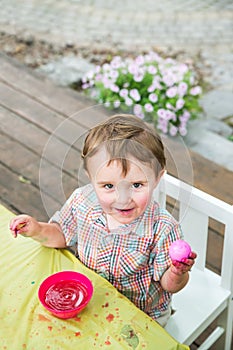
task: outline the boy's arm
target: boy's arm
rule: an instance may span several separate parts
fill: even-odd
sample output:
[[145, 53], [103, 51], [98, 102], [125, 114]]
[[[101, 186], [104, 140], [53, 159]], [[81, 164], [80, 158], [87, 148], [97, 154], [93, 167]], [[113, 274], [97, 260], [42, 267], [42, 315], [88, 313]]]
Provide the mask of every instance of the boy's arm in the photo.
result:
[[178, 273], [176, 269], [172, 264], [169, 269], [165, 271], [165, 272], [161, 278], [161, 285], [163, 289], [171, 293], [175, 293], [179, 291], [184, 288], [188, 281], [189, 277], [189, 273], [187, 272], [182, 273]]
[[31, 216], [26, 215], [22, 214], [24, 215], [19, 215], [13, 218], [10, 223], [10, 229], [14, 237], [17, 237], [18, 234], [22, 235], [26, 237], [29, 237], [37, 241], [43, 245], [47, 247], [60, 248], [66, 248], [66, 243], [65, 238], [59, 224], [54, 222], [51, 223], [39, 222]]
[[40, 222], [38, 223], [40, 226], [40, 230], [38, 234], [31, 237], [32, 238], [37, 241], [43, 245], [47, 247], [60, 248], [64, 248], [66, 247], [66, 243], [64, 235], [58, 223], [48, 223]]

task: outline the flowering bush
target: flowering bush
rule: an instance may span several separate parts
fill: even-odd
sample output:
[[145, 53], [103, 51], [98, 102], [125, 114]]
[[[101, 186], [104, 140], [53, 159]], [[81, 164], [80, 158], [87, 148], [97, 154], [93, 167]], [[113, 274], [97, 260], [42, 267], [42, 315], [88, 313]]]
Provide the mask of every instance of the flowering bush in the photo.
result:
[[155, 123], [156, 128], [166, 134], [168, 133], [173, 136], [177, 134], [184, 136], [187, 132], [187, 121], [197, 118], [197, 114], [201, 109], [198, 103], [198, 99], [201, 93], [201, 87], [197, 85], [194, 72], [185, 63], [179, 63], [173, 59], [169, 58], [164, 59], [155, 52], [151, 52], [144, 55], [140, 55], [134, 59], [130, 58], [123, 59], [119, 56], [115, 56], [110, 63], [106, 63], [101, 66], [96, 66], [95, 70], [87, 73], [82, 80], [82, 87], [89, 95], [100, 103], [104, 103], [106, 107], [115, 108], [119, 108], [129, 111], [139, 117]]

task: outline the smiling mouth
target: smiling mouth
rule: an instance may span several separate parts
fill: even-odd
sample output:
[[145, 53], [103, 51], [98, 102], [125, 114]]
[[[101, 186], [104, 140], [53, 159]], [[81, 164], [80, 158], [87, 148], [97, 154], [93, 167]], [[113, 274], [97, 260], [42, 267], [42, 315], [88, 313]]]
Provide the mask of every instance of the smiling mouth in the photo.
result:
[[128, 214], [133, 212], [134, 208], [126, 209], [120, 209], [116, 208], [116, 211], [122, 214]]

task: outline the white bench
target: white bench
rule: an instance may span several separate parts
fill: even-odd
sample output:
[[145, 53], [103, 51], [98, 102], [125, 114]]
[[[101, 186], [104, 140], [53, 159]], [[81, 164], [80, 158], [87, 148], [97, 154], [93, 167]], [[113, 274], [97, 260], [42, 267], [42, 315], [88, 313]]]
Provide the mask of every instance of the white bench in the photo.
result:
[[[165, 329], [176, 339], [180, 342], [185, 344], [190, 345], [216, 320], [216, 327], [198, 349], [201, 350], [211, 349], [222, 350], [231, 350], [231, 345], [233, 321], [233, 302], [232, 298], [233, 294], [233, 207], [230, 205], [191, 186], [190, 186], [179, 180], [166, 174], [155, 192], [155, 197], [164, 208], [166, 204], [167, 195], [172, 198], [179, 204], [179, 220], [183, 229], [185, 237], [192, 247], [193, 251], [197, 252], [198, 256], [195, 265], [190, 273], [190, 280], [186, 287], [178, 293], [173, 295], [173, 300], [172, 304], [175, 312], [171, 317]], [[221, 275], [216, 274], [206, 267], [206, 259], [208, 236], [208, 229], [209, 217], [225, 224], [224, 240], [221, 267]]]

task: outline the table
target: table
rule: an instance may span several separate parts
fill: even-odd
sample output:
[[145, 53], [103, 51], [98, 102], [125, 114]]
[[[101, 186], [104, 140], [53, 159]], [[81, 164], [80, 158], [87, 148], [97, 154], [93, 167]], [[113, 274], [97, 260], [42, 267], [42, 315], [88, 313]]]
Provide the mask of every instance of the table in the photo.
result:
[[[11, 236], [8, 227], [10, 219], [15, 215], [0, 204], [0, 240], [1, 244], [0, 265], [0, 348], [5, 350], [18, 350], [22, 349], [31, 350], [45, 350], [102, 349], [115, 350], [120, 349], [137, 350], [141, 349], [176, 350], [188, 350], [187, 346], [180, 344], [169, 335], [163, 328], [150, 318], [116, 290], [110, 283], [83, 265], [72, 253], [65, 249], [46, 248], [31, 239], [20, 236], [16, 239]], [[62, 270], [75, 270], [88, 276], [92, 281], [94, 288], [93, 298], [86, 308], [73, 319], [63, 320], [52, 316], [39, 302], [37, 294], [40, 283], [49, 275]]]

